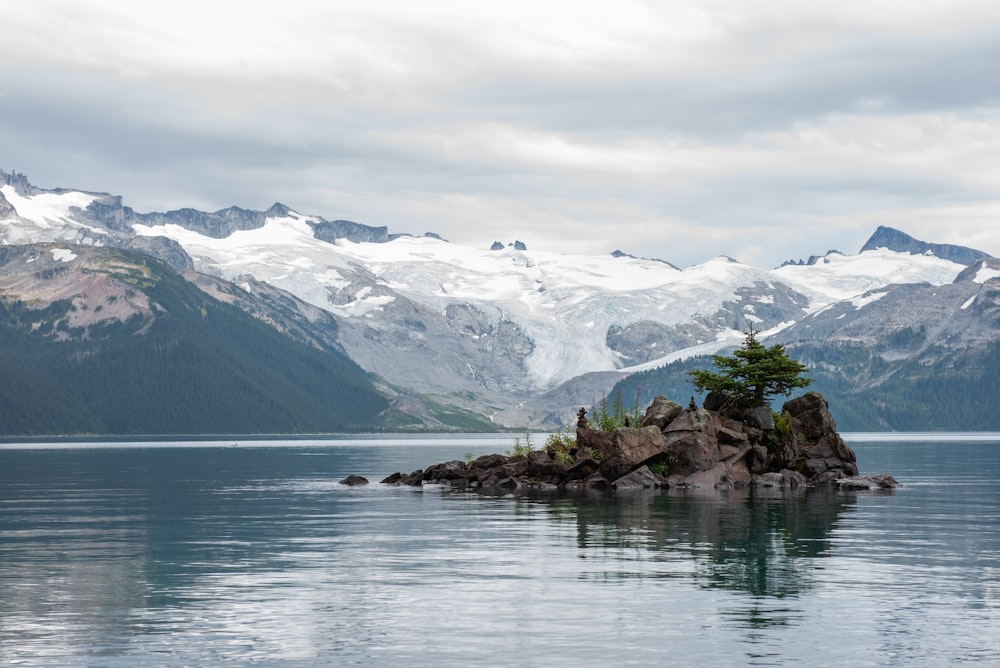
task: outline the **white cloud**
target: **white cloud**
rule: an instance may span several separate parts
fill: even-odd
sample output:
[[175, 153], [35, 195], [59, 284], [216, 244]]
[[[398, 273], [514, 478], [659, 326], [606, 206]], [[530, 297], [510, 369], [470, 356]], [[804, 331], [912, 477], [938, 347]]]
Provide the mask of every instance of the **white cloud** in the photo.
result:
[[767, 265], [833, 248], [854, 252], [878, 224], [889, 224], [926, 240], [961, 243], [1000, 253], [995, 213], [1000, 195], [1000, 82], [993, 71], [1000, 54], [1000, 4], [990, 0], [852, 0], [822, 4], [785, 0], [692, 0], [670, 3], [525, 1], [497, 3], [286, 0], [282, 3], [204, 1], [145, 2], [38, 0], [5, 4], [0, 58], [19, 65], [0, 70], [0, 165], [26, 172], [38, 185], [110, 190], [138, 209], [258, 207], [279, 199], [304, 212], [485, 243], [516, 236], [534, 245], [600, 252], [614, 248], [688, 265], [719, 253]]

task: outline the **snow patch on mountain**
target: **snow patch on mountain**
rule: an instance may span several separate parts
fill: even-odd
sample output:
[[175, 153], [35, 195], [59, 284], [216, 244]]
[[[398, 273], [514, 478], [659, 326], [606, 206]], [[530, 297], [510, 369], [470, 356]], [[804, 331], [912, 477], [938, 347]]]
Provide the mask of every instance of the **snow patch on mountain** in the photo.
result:
[[812, 308], [819, 309], [829, 304], [853, 298], [888, 285], [926, 282], [936, 286], [951, 282], [965, 267], [960, 264], [942, 259], [934, 255], [915, 255], [881, 248], [862, 252], [854, 257], [834, 252], [829, 254], [813, 265], [785, 265], [773, 271], [775, 277], [792, 287], [810, 296]]
[[719, 333], [714, 340], [678, 350], [646, 363], [623, 368], [619, 370], [622, 374], [626, 374], [653, 369], [675, 362], [691, 358], [716, 354], [727, 348], [736, 346], [745, 339], [746, 334], [731, 329], [727, 329]]
[[30, 243], [38, 240], [39, 234], [46, 234], [51, 238], [70, 240], [77, 236], [81, 230], [102, 235], [104, 231], [74, 219], [74, 209], [85, 209], [100, 196], [74, 191], [60, 193], [46, 192], [24, 197], [12, 185], [4, 184], [0, 189], [0, 194], [15, 211], [21, 219], [17, 224], [8, 223], [5, 227], [3, 236], [7, 243]]
[[52, 256], [55, 261], [70, 262], [78, 257], [71, 249], [52, 249], [51, 252]]
[[308, 218], [292, 213], [287, 216], [268, 218], [262, 227], [249, 230], [238, 230], [223, 238], [213, 238], [174, 224], [162, 225], [134, 225], [134, 232], [140, 236], [164, 236], [180, 244], [192, 258], [197, 271], [222, 276], [230, 281], [248, 274], [290, 292], [312, 305], [329, 310], [334, 304], [329, 300], [328, 287], [342, 287], [350, 283], [338, 270], [347, 265], [336, 262], [337, 257], [330, 245], [317, 241], [307, 223]]
[[[721, 351], [738, 347], [746, 338], [746, 332], [739, 331], [732, 329], [725, 329], [717, 334], [714, 340], [674, 351], [657, 359], [642, 364], [626, 367], [618, 370], [624, 375], [636, 372], [649, 370], [694, 357], [699, 357], [717, 354]], [[762, 340], [772, 336], [795, 324], [795, 321], [786, 321], [764, 331], [755, 331], [757, 338]]]
[[974, 282], [982, 284], [994, 278], [1000, 277], [1000, 270], [992, 268], [984, 264], [980, 268], [976, 275], [972, 280]]
[[864, 307], [885, 297], [890, 292], [886, 291], [879, 291], [860, 296], [855, 297], [850, 300], [857, 311]]

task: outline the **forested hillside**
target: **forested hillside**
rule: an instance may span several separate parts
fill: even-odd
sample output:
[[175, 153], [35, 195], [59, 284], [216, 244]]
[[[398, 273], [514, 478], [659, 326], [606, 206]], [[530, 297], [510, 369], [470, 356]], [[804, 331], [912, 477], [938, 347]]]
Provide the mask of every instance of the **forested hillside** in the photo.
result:
[[131, 283], [131, 290], [144, 292], [151, 305], [149, 313], [137, 313], [124, 321], [107, 320], [95, 326], [73, 328], [68, 314], [81, 307], [70, 299], [56, 301], [43, 310], [33, 310], [24, 301], [0, 298], [0, 433], [7, 435], [60, 434], [109, 434], [308, 433], [375, 428], [387, 402], [374, 388], [367, 375], [337, 350], [316, 348], [293, 340], [236, 308], [211, 298], [158, 260], [135, 253], [108, 250], [142, 271], [122, 272], [119, 265], [109, 274], [113, 281]]

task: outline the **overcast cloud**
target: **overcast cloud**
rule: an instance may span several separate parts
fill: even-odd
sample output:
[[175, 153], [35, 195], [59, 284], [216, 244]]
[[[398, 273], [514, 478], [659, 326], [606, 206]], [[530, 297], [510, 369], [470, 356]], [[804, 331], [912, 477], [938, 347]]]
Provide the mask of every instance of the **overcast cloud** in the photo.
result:
[[26, 173], [35, 185], [113, 192], [136, 210], [266, 208], [278, 200], [303, 213], [387, 226], [394, 232], [436, 232], [453, 241], [481, 246], [519, 238], [535, 249], [602, 254], [617, 249], [686, 266], [722, 253], [761, 267], [834, 249], [855, 253], [878, 225], [890, 225], [927, 241], [966, 244], [1000, 256], [1000, 8], [996, 0], [843, 0], [825, 5], [794, 0], [635, 2], [288, 0], [278, 3], [212, 1], [0, 0], [0, 168]]

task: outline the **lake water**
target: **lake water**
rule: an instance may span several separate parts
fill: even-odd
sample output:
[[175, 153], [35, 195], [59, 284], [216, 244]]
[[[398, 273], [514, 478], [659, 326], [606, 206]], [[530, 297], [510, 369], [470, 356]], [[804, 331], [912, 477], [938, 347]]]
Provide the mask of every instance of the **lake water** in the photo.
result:
[[337, 485], [349, 473], [378, 480], [393, 472], [512, 448], [513, 436], [363, 438], [303, 441], [16, 444], [0, 445], [0, 664], [109, 666], [246, 664], [271, 665], [475, 665], [506, 666], [791, 665], [910, 666], [970, 662], [1000, 664], [1000, 434], [890, 440], [874, 435], [847, 435], [863, 473], [890, 472], [905, 485], [893, 493], [652, 493], [493, 497], [428, 488]]

